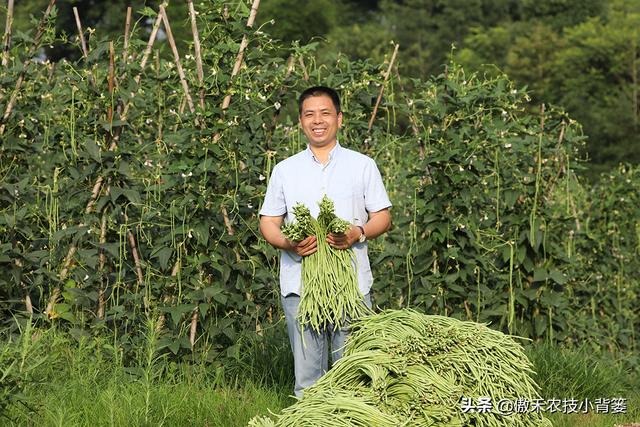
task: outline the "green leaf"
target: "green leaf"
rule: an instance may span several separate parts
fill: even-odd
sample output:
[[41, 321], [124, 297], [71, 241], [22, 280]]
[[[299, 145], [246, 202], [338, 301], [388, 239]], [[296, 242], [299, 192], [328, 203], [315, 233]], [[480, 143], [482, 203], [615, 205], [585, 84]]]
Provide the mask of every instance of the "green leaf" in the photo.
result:
[[544, 281], [548, 279], [549, 276], [547, 270], [544, 268], [535, 268], [534, 273], [534, 279], [533, 277], [534, 282]]
[[566, 283], [567, 282], [567, 278], [563, 273], [558, 270], [552, 270], [548, 276], [558, 284], [562, 285]]
[[95, 142], [92, 138], [87, 138], [85, 141], [85, 148], [90, 157], [95, 161], [99, 163], [101, 162], [101, 153], [100, 148]]
[[153, 251], [151, 258], [157, 258], [160, 265], [163, 270], [166, 270], [169, 264], [169, 261], [175, 250], [171, 247], [161, 247]]

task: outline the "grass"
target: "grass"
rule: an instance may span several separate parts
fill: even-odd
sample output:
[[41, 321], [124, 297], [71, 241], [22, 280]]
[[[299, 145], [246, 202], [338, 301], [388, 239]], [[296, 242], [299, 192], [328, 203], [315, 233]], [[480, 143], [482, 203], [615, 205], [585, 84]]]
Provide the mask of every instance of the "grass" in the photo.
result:
[[[157, 351], [157, 337], [151, 323], [135, 359], [124, 362], [108, 341], [99, 338], [75, 339], [68, 334], [52, 329], [41, 331], [26, 325], [21, 335], [11, 341], [0, 341], [0, 424], [9, 426], [245, 426], [253, 416], [277, 412], [296, 401], [290, 396], [292, 388], [291, 363], [286, 334], [280, 326], [266, 332], [263, 337], [240, 339], [238, 353], [223, 364], [172, 361], [168, 356]], [[587, 399], [627, 397], [627, 413], [619, 415], [596, 414], [593, 410], [586, 414], [550, 414], [549, 418], [555, 427], [609, 427], [640, 422], [640, 376], [632, 369], [635, 362], [583, 350], [568, 350], [549, 345], [541, 344], [528, 347], [527, 353], [535, 365], [542, 398]]]
[[[555, 427], [608, 427], [636, 423], [640, 423], [640, 376], [637, 370], [637, 362], [633, 357], [626, 359], [620, 357], [616, 359], [609, 353], [595, 351], [586, 347], [577, 349], [564, 349], [554, 345], [545, 343], [528, 346], [527, 355], [534, 364], [536, 372], [535, 379], [540, 386], [542, 399], [575, 399], [579, 401], [587, 400], [594, 406], [585, 414], [557, 412], [548, 416]], [[626, 398], [626, 414], [607, 414], [596, 412], [596, 399], [612, 399], [615, 398]]]
[[[265, 357], [267, 351], [255, 341], [250, 342], [256, 347], [243, 358], [230, 360], [224, 366], [205, 363], [175, 362], [156, 350], [157, 336], [152, 332], [145, 337], [145, 342], [134, 361], [124, 362], [105, 340], [97, 338], [75, 340], [68, 335], [54, 330], [35, 331], [28, 327], [17, 339], [0, 344], [0, 375], [5, 393], [0, 394], [0, 426], [246, 426], [250, 419], [257, 415], [267, 415], [269, 410], [278, 411], [292, 403], [294, 399], [290, 395], [293, 387], [287, 375], [277, 376], [275, 368], [264, 359], [254, 359], [264, 367], [264, 377], [260, 379], [258, 369], [247, 364], [249, 357]], [[274, 378], [283, 382], [278, 386], [273, 385]], [[235, 374], [243, 371], [244, 377]]]

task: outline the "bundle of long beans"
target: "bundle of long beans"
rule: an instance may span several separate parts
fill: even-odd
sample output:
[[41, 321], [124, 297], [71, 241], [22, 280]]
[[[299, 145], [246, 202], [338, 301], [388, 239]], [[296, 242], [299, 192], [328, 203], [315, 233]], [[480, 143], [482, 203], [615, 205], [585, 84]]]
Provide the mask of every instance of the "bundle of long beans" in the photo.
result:
[[327, 327], [340, 328], [347, 322], [369, 313], [369, 310], [364, 303], [362, 294], [359, 290], [358, 285], [355, 256], [351, 248], [344, 250], [334, 248], [327, 243], [326, 236], [330, 233], [344, 233], [351, 227], [350, 223], [337, 217], [334, 210], [334, 203], [325, 195], [319, 203], [320, 211], [317, 219], [312, 217], [308, 208], [301, 204], [296, 204], [293, 209], [296, 221], [283, 226], [282, 231], [287, 238], [293, 241], [299, 241], [314, 234], [317, 238], [317, 252], [302, 258], [302, 293], [298, 311], [298, 318], [303, 327], [309, 325], [314, 331], [318, 332]]
[[351, 335], [347, 342], [344, 355], [329, 372], [313, 386], [305, 389], [303, 398], [274, 418], [256, 417], [248, 425], [252, 427], [362, 426], [403, 426], [550, 427], [551, 423], [538, 411], [522, 411], [510, 414], [500, 413], [495, 406], [490, 412], [462, 410], [463, 397], [475, 402], [480, 397], [490, 398], [494, 405], [502, 399], [532, 402], [539, 397], [536, 384], [531, 378], [532, 366], [518, 343], [511, 337], [489, 328], [485, 325], [441, 316], [424, 315], [409, 309], [399, 310], [388, 310], [376, 315], [365, 316], [351, 325]]

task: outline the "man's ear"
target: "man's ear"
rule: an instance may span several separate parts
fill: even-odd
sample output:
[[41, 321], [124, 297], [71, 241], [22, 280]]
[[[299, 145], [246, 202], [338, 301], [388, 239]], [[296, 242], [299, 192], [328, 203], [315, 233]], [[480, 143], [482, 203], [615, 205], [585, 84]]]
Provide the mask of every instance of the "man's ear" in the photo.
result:
[[343, 116], [342, 112], [339, 112], [338, 115], [338, 128], [342, 128]]

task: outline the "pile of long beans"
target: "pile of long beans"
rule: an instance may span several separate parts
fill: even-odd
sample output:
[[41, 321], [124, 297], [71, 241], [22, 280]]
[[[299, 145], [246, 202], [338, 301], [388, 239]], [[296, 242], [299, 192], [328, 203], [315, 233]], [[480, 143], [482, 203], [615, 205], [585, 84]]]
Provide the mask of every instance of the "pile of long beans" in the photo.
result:
[[326, 242], [326, 236], [330, 233], [344, 233], [351, 227], [350, 223], [337, 217], [334, 210], [334, 203], [325, 195], [319, 203], [320, 211], [317, 219], [312, 217], [308, 208], [301, 204], [296, 204], [293, 209], [296, 220], [283, 226], [282, 231], [287, 238], [293, 241], [300, 241], [309, 236], [315, 235], [317, 239], [317, 252], [302, 258], [302, 293], [297, 315], [302, 327], [308, 326], [318, 333], [325, 328], [338, 329], [348, 322], [369, 313], [358, 287], [357, 266], [353, 251], [351, 248], [343, 250], [334, 248]]
[[273, 418], [256, 417], [248, 425], [252, 427], [359, 426], [405, 426], [550, 427], [551, 423], [539, 412], [531, 411], [502, 415], [495, 407], [491, 412], [463, 410], [462, 403], [464, 397], [476, 403], [478, 397], [488, 397], [495, 404], [502, 399], [534, 401], [539, 398], [535, 382], [531, 379], [532, 367], [521, 346], [512, 338], [481, 324], [440, 316], [423, 315], [411, 309], [385, 311], [379, 314], [366, 316], [353, 323], [351, 335], [347, 342], [344, 355], [329, 372], [313, 386], [305, 389], [303, 398]]

